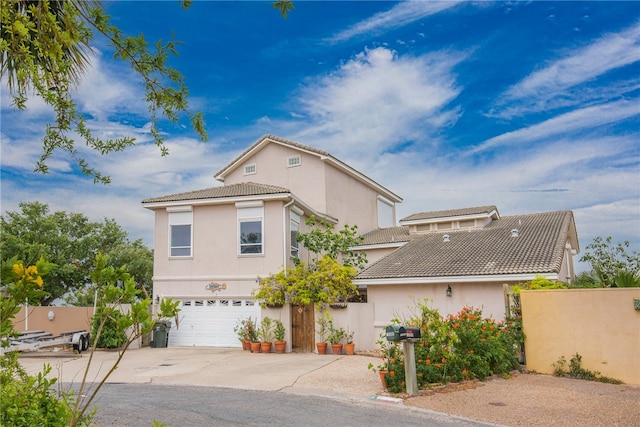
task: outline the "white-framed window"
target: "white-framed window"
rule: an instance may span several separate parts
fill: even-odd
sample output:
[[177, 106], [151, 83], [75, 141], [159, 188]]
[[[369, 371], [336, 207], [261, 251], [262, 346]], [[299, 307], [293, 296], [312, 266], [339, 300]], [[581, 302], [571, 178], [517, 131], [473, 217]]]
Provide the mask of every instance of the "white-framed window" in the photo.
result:
[[244, 166], [244, 175], [248, 175], [255, 174], [256, 172], [256, 164], [250, 164]]
[[292, 210], [290, 212], [290, 256], [294, 258], [299, 258], [299, 243], [297, 240], [297, 236], [299, 232], [300, 226], [300, 215]]
[[301, 163], [301, 157], [300, 155], [296, 155], [294, 156], [289, 156], [287, 159], [287, 167], [292, 167], [299, 166]]
[[193, 227], [193, 214], [191, 206], [183, 206], [179, 207], [167, 208], [169, 216], [169, 257], [192, 257]]
[[264, 254], [264, 210], [262, 202], [240, 202], [236, 203], [238, 223], [238, 234], [239, 238], [238, 245], [238, 255], [260, 255]]
[[386, 228], [395, 226], [395, 208], [394, 203], [379, 195], [377, 198], [378, 224], [378, 228]]

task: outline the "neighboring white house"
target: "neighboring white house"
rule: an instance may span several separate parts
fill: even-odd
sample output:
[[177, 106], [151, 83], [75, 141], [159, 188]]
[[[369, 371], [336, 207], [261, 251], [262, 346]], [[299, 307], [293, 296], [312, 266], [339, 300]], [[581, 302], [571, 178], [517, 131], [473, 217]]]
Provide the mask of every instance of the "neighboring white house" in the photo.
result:
[[[168, 296], [181, 301], [180, 328], [170, 330], [169, 345], [240, 347], [233, 328], [239, 318], [260, 317], [264, 314], [252, 296], [260, 278], [292, 265], [295, 257], [306, 258], [306, 250], [295, 242], [296, 233], [307, 230], [304, 220], [312, 215], [335, 224], [338, 230], [347, 224], [356, 225], [365, 238], [364, 244], [356, 249], [367, 252], [370, 263], [357, 277], [356, 282], [368, 303], [350, 303], [347, 309], [333, 314], [356, 333], [358, 348], [373, 348], [381, 327], [410, 304], [409, 296], [432, 298], [434, 305], [444, 313], [459, 311], [464, 305], [482, 306], [495, 317], [504, 317], [502, 284], [529, 280], [539, 274], [556, 280], [570, 281], [574, 276], [572, 254], [579, 250], [572, 213], [560, 212], [502, 217], [494, 206], [417, 214], [403, 219], [396, 228], [396, 204], [403, 202], [400, 196], [326, 152], [267, 134], [258, 140], [215, 174], [222, 186], [146, 199], [141, 204], [155, 212], [154, 281], [154, 303]], [[286, 326], [289, 351], [313, 351], [314, 338], [314, 308], [286, 306], [279, 310], [267, 309], [269, 317], [279, 317]]]

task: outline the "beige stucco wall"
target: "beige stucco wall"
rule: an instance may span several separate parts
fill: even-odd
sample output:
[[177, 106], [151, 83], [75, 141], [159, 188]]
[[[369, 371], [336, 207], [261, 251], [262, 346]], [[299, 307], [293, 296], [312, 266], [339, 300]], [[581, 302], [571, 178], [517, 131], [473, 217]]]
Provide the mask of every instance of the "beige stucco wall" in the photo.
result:
[[[63, 332], [77, 331], [82, 330], [91, 331], [91, 318], [93, 315], [93, 307], [64, 307], [42, 306], [30, 306], [26, 308], [27, 318], [25, 318], [25, 307], [21, 307], [19, 312], [15, 317], [13, 322], [15, 330], [19, 331], [28, 330], [42, 330], [57, 335]], [[51, 310], [54, 314], [54, 320], [48, 320], [48, 314]]]
[[189, 258], [168, 258], [168, 213], [163, 209], [156, 210], [156, 229], [154, 251], [154, 282], [180, 278], [191, 280], [210, 280], [226, 279], [230, 277], [245, 278], [266, 274], [284, 266], [283, 237], [283, 201], [278, 201], [264, 202], [264, 255], [238, 255], [238, 229], [237, 210], [234, 204], [199, 206], [193, 206], [193, 256]]
[[[354, 341], [356, 350], [372, 350], [376, 348], [375, 342], [378, 338], [378, 333], [373, 326], [373, 321], [374, 317], [372, 304], [362, 303], [348, 303], [346, 308], [334, 308], [326, 307], [332, 317], [335, 328], [342, 327], [350, 331], [354, 332]], [[316, 319], [321, 315], [316, 312]]]
[[331, 215], [341, 220], [337, 228], [340, 229], [346, 224], [352, 225], [357, 224], [359, 233], [363, 234], [372, 230], [378, 227], [377, 198], [378, 193], [358, 180], [345, 174], [331, 165], [327, 165], [326, 176], [327, 200], [327, 212]]
[[[438, 283], [436, 284], [406, 285], [371, 285], [367, 287], [368, 303], [373, 304], [374, 316], [374, 325], [377, 330], [376, 337], [389, 324], [391, 319], [396, 318], [404, 319], [413, 316], [412, 310], [415, 306], [415, 302], [426, 298], [430, 299], [429, 306], [436, 309], [444, 316], [456, 313], [466, 306], [472, 306], [476, 308], [481, 308], [485, 317], [492, 317], [499, 320], [504, 319], [505, 313], [503, 285], [499, 283]], [[446, 293], [447, 285], [452, 287], [452, 296], [447, 298]]]
[[640, 298], [640, 288], [614, 288], [610, 289], [583, 289], [522, 291], [521, 296], [527, 368], [542, 373], [552, 373], [554, 363], [563, 355], [568, 362], [576, 353], [582, 355], [582, 367], [592, 371], [599, 371], [603, 375], [616, 378], [626, 383], [640, 385], [640, 310], [634, 310], [633, 299]]
[[[91, 332], [91, 319], [94, 312], [93, 307], [75, 307], [65, 306], [61, 307], [49, 306], [30, 306], [26, 308], [27, 317], [25, 319], [25, 307], [21, 307], [20, 310], [13, 320], [14, 330], [21, 331], [27, 330], [31, 331], [38, 330], [49, 332], [54, 336], [58, 335], [64, 332], [81, 331], [86, 331]], [[129, 348], [134, 349], [143, 346], [143, 336], [132, 342]], [[50, 311], [54, 313], [54, 319], [50, 321], [48, 317]], [[128, 311], [130, 305], [124, 305], [121, 309]]]
[[[318, 156], [310, 154], [275, 143], [271, 143], [244, 161], [226, 177], [224, 183], [228, 185], [243, 182], [253, 182], [283, 187], [288, 189], [294, 194], [319, 212], [327, 212], [326, 200], [325, 196], [326, 192], [325, 164]], [[301, 165], [293, 167], [287, 167], [287, 157], [301, 155]], [[244, 175], [244, 165], [256, 164], [256, 174]]]

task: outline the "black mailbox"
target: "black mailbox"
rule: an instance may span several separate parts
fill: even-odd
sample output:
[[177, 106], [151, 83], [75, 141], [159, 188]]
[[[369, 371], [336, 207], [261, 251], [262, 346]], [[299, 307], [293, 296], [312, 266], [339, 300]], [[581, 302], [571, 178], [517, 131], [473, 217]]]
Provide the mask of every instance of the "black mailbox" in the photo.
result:
[[386, 337], [388, 341], [398, 341], [402, 340], [406, 338], [406, 333], [404, 327], [397, 325], [391, 325], [386, 327]]
[[421, 332], [420, 328], [414, 327], [404, 327], [405, 337], [407, 339], [417, 339], [421, 338]]

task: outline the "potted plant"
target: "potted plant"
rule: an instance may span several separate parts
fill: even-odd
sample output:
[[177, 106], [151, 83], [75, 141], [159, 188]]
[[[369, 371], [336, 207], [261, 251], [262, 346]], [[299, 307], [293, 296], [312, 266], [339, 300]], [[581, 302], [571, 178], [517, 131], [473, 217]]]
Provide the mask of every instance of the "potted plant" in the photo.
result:
[[353, 355], [355, 352], [355, 345], [353, 342], [354, 331], [347, 331], [345, 335], [345, 342], [346, 342], [344, 346], [346, 356], [347, 355]]
[[341, 327], [339, 328], [334, 328], [332, 321], [330, 324], [330, 332], [328, 340], [331, 344], [332, 352], [333, 354], [338, 355], [342, 354], [342, 349], [343, 345], [341, 342], [344, 338], [346, 334], [345, 329]]
[[286, 345], [285, 336], [286, 331], [283, 324], [279, 319], [274, 320], [275, 328], [274, 326], [275, 345], [276, 353], [284, 353], [286, 349]]
[[251, 350], [251, 342], [256, 341], [256, 325], [254, 320], [250, 317], [244, 319], [238, 319], [233, 331], [236, 333], [238, 338], [242, 344], [243, 350]]
[[272, 345], [274, 339], [273, 322], [271, 318], [265, 316], [262, 320], [258, 333], [261, 343], [261, 351], [264, 353], [270, 353]]
[[326, 354], [327, 346], [327, 336], [330, 332], [330, 327], [332, 323], [332, 318], [328, 311], [323, 314], [319, 318], [316, 322], [317, 327], [316, 332], [319, 337], [319, 341], [316, 344], [318, 354]]

